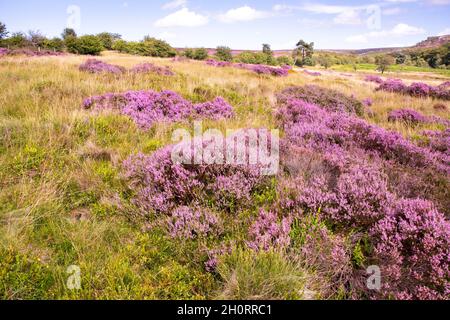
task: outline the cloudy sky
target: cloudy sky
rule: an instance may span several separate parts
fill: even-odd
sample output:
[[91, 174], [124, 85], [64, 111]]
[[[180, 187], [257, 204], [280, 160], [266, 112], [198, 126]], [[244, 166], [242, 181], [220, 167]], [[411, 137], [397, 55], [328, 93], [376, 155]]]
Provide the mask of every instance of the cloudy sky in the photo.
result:
[[291, 49], [299, 39], [315, 42], [318, 49], [343, 49], [398, 46], [412, 45], [431, 35], [450, 34], [450, 0], [372, 0], [348, 1], [326, 0], [320, 1], [284, 0], [231, 0], [225, 1], [187, 0], [46, 0], [0, 0], [0, 21], [4, 22], [10, 31], [39, 30], [48, 36], [58, 36], [66, 26], [75, 28], [79, 34], [91, 34], [106, 31], [120, 33], [126, 40], [140, 40], [146, 34], [164, 39], [176, 47], [196, 46], [213, 47], [220, 45], [226, 45], [236, 49], [259, 49], [262, 43], [270, 43], [274, 49]]

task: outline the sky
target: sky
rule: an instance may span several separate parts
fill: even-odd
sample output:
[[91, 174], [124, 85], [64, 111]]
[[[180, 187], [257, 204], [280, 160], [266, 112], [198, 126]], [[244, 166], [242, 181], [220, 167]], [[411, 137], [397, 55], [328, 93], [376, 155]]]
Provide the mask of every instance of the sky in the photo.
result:
[[263, 43], [268, 43], [275, 49], [292, 49], [300, 39], [310, 42], [314, 42], [317, 49], [353, 49], [404, 46], [413, 45], [429, 36], [450, 34], [450, 0], [349, 0], [345, 1], [331, 0], [308, 1], [296, 0], [231, 0], [225, 1], [197, 0], [18, 0], [0, 0], [0, 21], [6, 24], [9, 32], [37, 30], [49, 37], [59, 36], [64, 28], [69, 27], [75, 28], [78, 34], [94, 34], [106, 31], [121, 34], [125, 40], [141, 40], [146, 34], [168, 41], [173, 47], [213, 47], [225, 45], [235, 49], [260, 49]]

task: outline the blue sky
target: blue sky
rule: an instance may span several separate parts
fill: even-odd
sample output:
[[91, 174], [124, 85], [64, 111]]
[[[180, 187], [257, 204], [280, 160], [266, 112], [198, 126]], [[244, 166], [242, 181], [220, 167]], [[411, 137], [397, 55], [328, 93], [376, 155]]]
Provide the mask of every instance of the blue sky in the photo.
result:
[[0, 0], [0, 21], [4, 22], [10, 31], [39, 30], [47, 36], [58, 36], [66, 26], [75, 27], [79, 34], [92, 34], [104, 31], [119, 33], [127, 40], [141, 40], [145, 34], [165, 39], [175, 47], [197, 46], [212, 47], [227, 45], [235, 49], [259, 49], [262, 43], [270, 43], [274, 49], [291, 49], [299, 39], [315, 42], [318, 49], [344, 49], [412, 45], [431, 35], [450, 34], [450, 0], [388, 0], [348, 1], [326, 0], [321, 1], [283, 0], [264, 1], [246, 0], [213, 1], [199, 0], [52, 0]]

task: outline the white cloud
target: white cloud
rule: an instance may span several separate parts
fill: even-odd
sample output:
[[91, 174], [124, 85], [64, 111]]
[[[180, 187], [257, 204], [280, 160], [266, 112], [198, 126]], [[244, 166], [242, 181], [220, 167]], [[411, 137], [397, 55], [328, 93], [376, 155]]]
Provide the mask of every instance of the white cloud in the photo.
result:
[[208, 17], [189, 10], [188, 8], [183, 8], [161, 19], [158, 20], [153, 24], [157, 27], [196, 27], [206, 25], [209, 21]]
[[402, 9], [401, 9], [397, 7], [393, 7], [391, 8], [387, 8], [382, 10], [382, 14], [385, 15], [396, 15], [402, 12]]
[[226, 13], [220, 15], [219, 18], [220, 21], [228, 23], [237, 22], [250, 21], [265, 18], [271, 15], [267, 12], [257, 10], [248, 6], [244, 6], [237, 8], [228, 10]]
[[450, 4], [450, 0], [428, 0], [428, 4], [429, 3], [433, 5], [446, 5]]
[[411, 26], [403, 23], [399, 23], [393, 28], [389, 30], [374, 31], [367, 33], [358, 35], [350, 36], [346, 38], [346, 42], [355, 43], [367, 43], [370, 38], [383, 38], [398, 37], [414, 35], [420, 35], [426, 32], [423, 28]]
[[333, 22], [337, 24], [346, 25], [358, 25], [362, 24], [362, 20], [361, 19], [358, 11], [356, 10], [346, 10], [334, 17]]
[[162, 9], [167, 10], [176, 9], [180, 7], [185, 7], [187, 3], [187, 0], [175, 0], [170, 2], [169, 2], [163, 5], [162, 8]]
[[447, 28], [437, 34], [438, 36], [449, 35], [450, 35], [450, 28]]
[[423, 28], [411, 26], [403, 23], [399, 23], [389, 32], [388, 33], [395, 36], [399, 36], [416, 35], [424, 34], [426, 32]]

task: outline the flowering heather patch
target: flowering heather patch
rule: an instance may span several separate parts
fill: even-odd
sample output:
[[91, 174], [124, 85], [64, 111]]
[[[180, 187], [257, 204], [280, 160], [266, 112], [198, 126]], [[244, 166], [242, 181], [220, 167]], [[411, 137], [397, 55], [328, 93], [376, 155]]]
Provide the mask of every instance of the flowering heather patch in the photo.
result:
[[431, 97], [444, 100], [450, 100], [450, 90], [447, 84], [445, 83], [435, 87], [429, 85], [424, 83], [416, 82], [408, 86], [398, 79], [388, 79], [380, 84], [376, 91], [384, 91], [400, 93], [410, 95], [416, 97]]
[[66, 53], [62, 52], [47, 50], [43, 50], [37, 51], [39, 50], [23, 49], [16, 49], [12, 50], [5, 48], [0, 48], [0, 56], [4, 56], [9, 55], [13, 56], [16, 55], [24, 55], [29, 57], [33, 57], [54, 56], [61, 56], [66, 55], [64, 54]]
[[303, 70], [304, 73], [311, 76], [319, 76], [323, 75], [319, 72], [310, 71], [305, 69], [306, 70]]
[[367, 98], [363, 100], [362, 103], [365, 107], [371, 107], [373, 105], [373, 101], [372, 98]]
[[216, 67], [231, 67], [233, 64], [231, 62], [225, 61], [220, 61], [212, 59], [207, 59], [205, 63], [208, 65]]
[[108, 64], [96, 59], [88, 59], [87, 61], [80, 65], [79, 70], [84, 72], [93, 73], [104, 73], [121, 74], [125, 72], [125, 68], [120, 66]]
[[284, 218], [280, 220], [275, 212], [267, 211], [261, 209], [256, 221], [250, 226], [249, 234], [251, 241], [248, 242], [248, 246], [254, 250], [262, 250], [267, 251], [272, 248], [286, 248], [290, 243], [290, 238], [289, 234], [291, 230], [291, 224], [292, 222], [291, 218]]
[[212, 101], [195, 105], [174, 92], [168, 91], [157, 92], [150, 90], [148, 91], [131, 91], [117, 94], [113, 93], [109, 93], [104, 95], [91, 97], [84, 100], [83, 107], [87, 109], [93, 108], [97, 110], [110, 109], [118, 110], [123, 114], [132, 118], [138, 126], [145, 130], [151, 128], [155, 122], [173, 122], [185, 120], [190, 117], [197, 118], [208, 118], [215, 119], [230, 118], [234, 116], [233, 108], [219, 97]]
[[149, 63], [143, 63], [135, 66], [130, 70], [133, 73], [154, 73], [160, 75], [169, 76], [173, 76], [174, 72], [168, 67], [162, 67]]
[[206, 209], [198, 207], [188, 207], [184, 206], [182, 207], [176, 208], [168, 219], [168, 230], [171, 237], [182, 239], [193, 239], [199, 237], [216, 236], [220, 233], [221, 225], [219, 217]]
[[398, 79], [388, 79], [380, 84], [380, 85], [377, 89], [377, 91], [384, 91], [393, 92], [404, 93], [407, 87], [403, 82], [402, 80]]
[[384, 298], [393, 297], [397, 299], [448, 299], [448, 281], [450, 274], [449, 258], [450, 254], [450, 223], [435, 208], [431, 202], [418, 199], [405, 199], [398, 201], [392, 211], [387, 212], [385, 217], [378, 222], [370, 231], [375, 243], [375, 253], [382, 265], [383, 278], [381, 294]]
[[277, 94], [278, 103], [283, 107], [287, 101], [292, 99], [301, 100], [317, 105], [330, 111], [346, 112], [359, 115], [364, 115], [364, 108], [361, 102], [352, 97], [349, 97], [337, 91], [313, 85], [307, 85], [302, 87], [291, 87], [284, 90]]
[[[320, 151], [338, 148], [354, 149], [355, 148], [384, 159], [417, 168], [424, 168], [432, 166], [446, 172], [450, 172], [450, 167], [440, 155], [431, 152], [414, 144], [397, 133], [388, 131], [379, 127], [370, 124], [363, 120], [341, 112], [328, 112], [313, 104], [293, 99], [285, 103], [279, 112], [279, 116], [288, 126], [286, 133], [288, 139], [298, 145]], [[302, 120], [291, 125], [293, 119], [300, 119]]]
[[423, 123], [427, 122], [427, 117], [416, 111], [411, 109], [398, 109], [389, 113], [388, 117], [388, 121], [393, 122], [405, 122], [405, 123], [414, 125], [416, 124]]
[[[266, 177], [261, 174], [261, 168], [256, 165], [229, 164], [225, 161], [220, 164], [211, 165], [203, 164], [194, 165], [185, 163], [191, 163], [196, 152], [196, 144], [201, 143], [204, 150], [212, 145], [212, 140], [187, 142], [182, 145], [171, 145], [157, 151], [149, 156], [140, 154], [129, 158], [123, 164], [126, 178], [130, 182], [130, 186], [136, 193], [135, 202], [146, 211], [153, 211], [159, 213], [169, 213], [175, 208], [181, 206], [189, 206], [195, 203], [201, 203], [212, 201], [220, 208], [227, 209], [239, 205], [243, 205], [249, 202], [251, 193], [265, 183]], [[179, 163], [172, 160], [173, 153], [178, 154], [178, 153], [187, 151], [187, 155], [183, 154], [186, 161]], [[234, 143], [233, 139], [226, 143]], [[222, 154], [225, 155], [225, 149]]]
[[364, 79], [364, 81], [369, 82], [373, 82], [379, 84], [383, 83], [384, 81], [381, 77], [374, 75], [367, 75]]
[[389, 113], [388, 117], [388, 121], [393, 122], [404, 122], [411, 125], [416, 125], [420, 123], [429, 123], [440, 124], [450, 128], [450, 121], [437, 116], [432, 116], [428, 117], [414, 110], [410, 109], [398, 109]]
[[269, 75], [281, 77], [288, 76], [288, 74], [289, 70], [284, 68], [280, 68], [263, 65], [252, 65], [244, 68], [259, 74]]
[[216, 67], [233, 67], [237, 68], [244, 69], [260, 74], [275, 76], [283, 77], [284, 76], [288, 76], [290, 69], [283, 67], [279, 68], [265, 65], [247, 64], [243, 63], [238, 63], [234, 64], [230, 62], [222, 61], [217, 61], [212, 59], [208, 59], [205, 64]]
[[442, 131], [425, 131], [421, 134], [424, 134], [428, 139], [426, 146], [430, 148], [434, 151], [443, 153], [443, 154], [448, 156], [448, 160], [450, 163], [450, 130], [448, 127], [446, 130]]
[[[447, 179], [450, 168], [449, 156], [442, 151], [446, 150], [446, 133], [429, 133], [430, 144], [424, 147], [417, 146], [400, 135], [369, 124], [365, 121], [343, 112], [332, 112], [308, 102], [291, 98], [281, 100], [278, 117], [286, 127], [286, 138], [283, 158], [291, 174], [280, 186], [279, 207], [283, 212], [319, 212], [340, 231], [362, 230], [367, 233], [374, 248], [373, 254], [367, 253], [369, 259], [379, 265], [386, 278], [381, 292], [368, 292], [372, 296], [386, 298], [442, 299], [448, 292], [449, 257], [450, 228], [445, 216], [437, 210], [431, 201], [419, 199], [403, 199], [403, 194], [395, 194], [395, 180], [388, 176], [389, 168], [405, 170], [412, 169], [417, 177], [431, 169], [443, 179]], [[429, 191], [422, 190], [420, 196], [427, 199]], [[355, 284], [361, 280], [354, 279]], [[419, 179], [416, 183], [424, 183]]]
[[10, 52], [10, 50], [6, 48], [0, 48], [0, 57], [8, 55]]
[[211, 101], [197, 104], [193, 106], [194, 109], [197, 116], [201, 118], [205, 118], [217, 120], [225, 118], [231, 118], [235, 115], [233, 109], [222, 97], [218, 97]]

